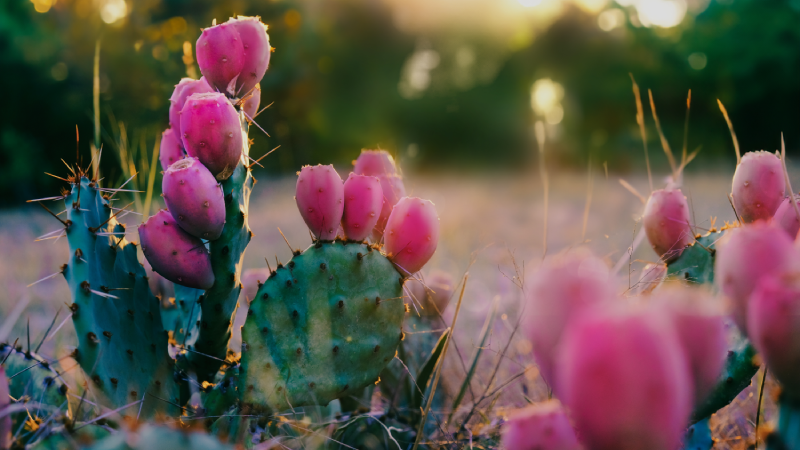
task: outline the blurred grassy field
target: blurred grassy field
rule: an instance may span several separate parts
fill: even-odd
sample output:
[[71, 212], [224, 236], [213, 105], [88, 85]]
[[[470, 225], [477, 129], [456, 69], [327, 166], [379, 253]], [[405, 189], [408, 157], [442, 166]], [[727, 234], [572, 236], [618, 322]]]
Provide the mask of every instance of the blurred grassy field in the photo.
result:
[[[468, 362], [476, 350], [477, 330], [481, 329], [493, 301], [499, 301], [500, 312], [471, 388], [478, 395], [485, 391], [489, 376], [499, 360], [501, 365], [494, 383], [495, 387], [528, 368], [526, 373], [500, 391], [497, 401], [488, 400], [479, 407], [490, 419], [484, 427], [496, 426], [506, 410], [526, 404], [525, 397], [535, 402], [547, 398], [547, 390], [532, 363], [529, 344], [518, 336], [501, 359], [500, 355], [515, 325], [525, 273], [530, 273], [542, 260], [544, 207], [540, 176], [531, 172], [516, 176], [473, 176], [445, 175], [434, 178], [406, 174], [408, 194], [430, 198], [436, 204], [441, 221], [442, 237], [438, 250], [425, 272], [440, 268], [459, 278], [468, 270], [470, 276], [455, 334], [458, 351], [452, 352], [445, 378], [446, 391], [457, 389], [464, 377], [463, 364], [458, 361], [458, 354]], [[640, 200], [621, 186], [617, 178], [607, 178], [603, 172], [595, 172], [590, 190], [587, 174], [551, 173], [547, 247], [549, 255], [584, 242], [612, 265], [623, 259], [621, 277], [635, 283], [643, 263], [657, 260], [645, 241], [628, 259], [628, 250], [639, 227], [636, 221], [644, 208]], [[26, 344], [26, 320], [30, 320], [31, 339], [37, 343], [57, 311], [61, 310], [56, 326], [67, 315], [70, 298], [66, 283], [60, 275], [27, 288], [28, 284], [56, 272], [67, 258], [68, 248], [65, 238], [34, 242], [36, 237], [58, 229], [58, 222], [32, 204], [0, 212], [0, 248], [4, 249], [0, 265], [0, 317], [5, 317], [17, 302], [31, 300], [10, 336]], [[264, 267], [264, 258], [286, 262], [292, 254], [277, 229], [281, 229], [294, 248], [306, 248], [311, 240], [293, 200], [295, 177], [269, 178], [256, 172], [257, 182], [251, 202], [250, 225], [255, 235], [245, 255], [245, 268]], [[697, 227], [708, 227], [713, 215], [718, 225], [735, 218], [725, 196], [730, 188], [730, 173], [686, 175], [683, 191], [691, 198]], [[714, 448], [746, 448], [740, 435], [752, 440], [759, 374], [754, 385], [743, 392], [729, 410], [716, 416], [713, 421], [720, 443]], [[41, 350], [49, 358], [64, 356], [74, 341], [73, 325], [68, 321]], [[646, 196], [648, 183], [645, 177], [627, 180]], [[773, 418], [772, 388], [767, 390], [765, 419]], [[129, 214], [122, 221], [137, 226], [141, 217]], [[139, 240], [134, 227], [129, 226], [129, 240]], [[591, 191], [591, 203], [586, 214], [587, 193]], [[452, 318], [453, 301], [444, 316]], [[63, 209], [53, 201], [49, 206], [55, 211]], [[463, 403], [471, 404], [470, 392]], [[342, 175], [350, 168], [339, 168]]]

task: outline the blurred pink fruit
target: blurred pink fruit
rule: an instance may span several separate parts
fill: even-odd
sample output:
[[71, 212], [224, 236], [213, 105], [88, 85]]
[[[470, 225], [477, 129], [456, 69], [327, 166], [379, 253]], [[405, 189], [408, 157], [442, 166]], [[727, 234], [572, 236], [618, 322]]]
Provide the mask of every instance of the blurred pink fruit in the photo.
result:
[[502, 447], [509, 450], [578, 450], [582, 449], [571, 424], [560, 403], [556, 400], [549, 400], [542, 403], [534, 404], [518, 410], [512, 411], [502, 429]]
[[648, 200], [643, 217], [643, 224], [649, 241], [655, 252], [665, 261], [670, 261], [679, 257], [684, 248], [695, 239], [690, 224], [690, 214], [687, 202], [680, 189], [661, 189], [653, 192]]

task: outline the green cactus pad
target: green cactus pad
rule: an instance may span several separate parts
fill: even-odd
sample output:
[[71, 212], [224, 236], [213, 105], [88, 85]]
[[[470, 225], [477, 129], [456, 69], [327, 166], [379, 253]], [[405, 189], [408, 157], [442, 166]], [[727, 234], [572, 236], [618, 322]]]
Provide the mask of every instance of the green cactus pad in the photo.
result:
[[353, 393], [378, 380], [379, 373], [394, 356], [403, 335], [401, 328], [405, 313], [401, 276], [386, 257], [366, 244], [337, 242], [317, 243], [295, 257], [285, 266], [280, 266], [260, 288], [250, 307], [250, 311], [242, 333], [244, 345], [238, 386], [243, 404], [255, 410], [279, 411], [292, 407], [313, 404], [325, 405], [332, 400]]
[[161, 305], [161, 311], [162, 321], [166, 330], [170, 333], [175, 345], [184, 346], [193, 345], [197, 340], [202, 299], [204, 291], [199, 289], [185, 287], [177, 284], [173, 284], [175, 292], [174, 303], [162, 300]]
[[12, 430], [15, 434], [23, 422], [33, 420], [37, 426], [25, 425], [23, 430], [18, 435], [19, 443], [24, 444], [36, 435], [36, 427], [53, 414], [57, 416], [67, 415], [69, 410], [68, 387], [62, 378], [46, 360], [35, 353], [22, 351], [6, 344], [0, 344], [0, 361], [4, 361], [3, 366], [8, 380], [10, 396], [18, 403], [31, 403], [30, 407], [25, 410], [12, 414]]
[[242, 113], [240, 117], [244, 143], [242, 160], [229, 178], [221, 183], [225, 197], [226, 213], [226, 222], [221, 236], [209, 244], [212, 269], [215, 276], [215, 284], [204, 294], [201, 304], [201, 324], [198, 337], [194, 347], [195, 352], [189, 352], [178, 362], [183, 371], [193, 370], [200, 382], [214, 380], [222, 364], [222, 360], [226, 360], [229, 340], [231, 336], [233, 315], [238, 303], [239, 294], [242, 288], [241, 281], [242, 262], [245, 250], [251, 239], [252, 233], [248, 225], [249, 198], [254, 182], [249, 169], [246, 165], [249, 153], [248, 134], [248, 122]]
[[[113, 216], [109, 203], [101, 194], [96, 184], [85, 177], [80, 177], [65, 200], [68, 220], [66, 230], [70, 251], [69, 263], [62, 266], [62, 272], [68, 283], [72, 294], [72, 318], [78, 338], [78, 346], [74, 356], [91, 381], [90, 389], [101, 398], [101, 404], [115, 408], [140, 400], [145, 400], [140, 415], [147, 417], [160, 410], [179, 415], [180, 411], [163, 400], [178, 402], [178, 388], [173, 377], [173, 362], [167, 351], [167, 334], [162, 325], [159, 300], [150, 292], [145, 271], [138, 258], [138, 246], [124, 239], [125, 229]], [[137, 415], [139, 407], [121, 411], [121, 415]]]
[[672, 279], [676, 279], [685, 280], [689, 282], [703, 284], [713, 284], [714, 278], [714, 265], [716, 253], [715, 246], [716, 242], [724, 235], [724, 232], [713, 232], [699, 238], [693, 243], [686, 247], [679, 257], [667, 265], [667, 276]]

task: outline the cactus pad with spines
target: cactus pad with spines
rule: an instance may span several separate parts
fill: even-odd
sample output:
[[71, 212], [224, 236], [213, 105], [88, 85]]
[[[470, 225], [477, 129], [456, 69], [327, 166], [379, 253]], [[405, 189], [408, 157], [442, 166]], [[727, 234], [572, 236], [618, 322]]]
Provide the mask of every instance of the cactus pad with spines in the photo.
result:
[[723, 236], [724, 232], [711, 232], [704, 236], [697, 238], [695, 242], [686, 246], [678, 258], [668, 263], [667, 270], [667, 276], [672, 279], [677, 279], [700, 284], [713, 284], [714, 278], [714, 266], [716, 254], [715, 244]]
[[405, 313], [401, 276], [389, 260], [377, 250], [363, 243], [345, 243], [339, 240], [328, 243], [316, 243], [281, 267], [260, 287], [250, 306], [249, 316], [242, 331], [244, 341], [238, 387], [243, 403], [256, 409], [277, 411], [307, 404], [326, 404], [332, 400], [353, 393], [378, 380], [379, 373], [394, 356], [403, 335], [401, 328]]
[[72, 317], [78, 339], [78, 345], [74, 356], [91, 380], [91, 390], [108, 400], [102, 404], [118, 407], [143, 399], [142, 415], [146, 417], [158, 410], [168, 409], [172, 414], [180, 411], [153, 397], [178, 402], [178, 389], [173, 377], [173, 361], [167, 352], [167, 334], [162, 325], [159, 300], [150, 292], [145, 270], [139, 262], [137, 245], [125, 240], [125, 227], [117, 222], [107, 199], [103, 197], [95, 183], [82, 176], [73, 183], [71, 192], [65, 198], [68, 219], [66, 231], [70, 249], [70, 261], [61, 268], [72, 293]]

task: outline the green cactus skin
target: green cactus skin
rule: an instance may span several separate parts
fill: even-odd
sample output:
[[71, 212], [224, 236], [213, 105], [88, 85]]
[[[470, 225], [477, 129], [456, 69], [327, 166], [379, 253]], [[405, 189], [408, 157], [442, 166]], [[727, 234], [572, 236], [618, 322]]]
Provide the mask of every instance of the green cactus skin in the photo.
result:
[[402, 277], [386, 257], [365, 243], [319, 242], [277, 269], [258, 290], [242, 332], [243, 348], [238, 386], [244, 407], [256, 411], [279, 411], [298, 406], [314, 404], [324, 405], [334, 399], [351, 394], [378, 380], [379, 373], [394, 356], [400, 342], [404, 338], [402, 324], [405, 313], [402, 290]]
[[84, 449], [105, 438], [111, 435], [112, 431], [109, 427], [100, 425], [92, 424], [85, 425], [77, 423], [72, 431], [64, 426], [54, 427], [49, 434], [31, 445], [31, 450], [69, 450]]
[[[32, 406], [24, 411], [12, 414], [12, 434], [16, 434], [23, 422], [30, 420], [28, 413], [38, 425], [46, 420], [49, 416], [55, 412], [57, 416], [67, 415], [70, 409], [70, 403], [67, 395], [68, 387], [62, 378], [47, 361], [35, 353], [22, 351], [7, 344], [0, 344], [0, 361], [4, 361], [3, 366], [8, 380], [10, 396], [18, 402], [39, 404], [44, 407]], [[23, 445], [29, 441], [35, 435], [35, 431], [30, 431], [27, 427], [18, 434], [18, 444]]]
[[[695, 423], [707, 418], [720, 409], [726, 406], [745, 388], [749, 385], [758, 368], [753, 362], [755, 351], [746, 338], [738, 330], [735, 326], [731, 325], [728, 339], [729, 348], [725, 366], [717, 384], [705, 401], [696, 407], [692, 415], [692, 422]], [[724, 235], [724, 230], [711, 232], [704, 236], [698, 238], [696, 242], [686, 247], [678, 259], [669, 263], [667, 267], [667, 276], [671, 279], [684, 280], [689, 283], [707, 284], [713, 286], [714, 278], [714, 266], [716, 254], [715, 244]]]
[[185, 287], [174, 283], [175, 295], [174, 304], [165, 302], [162, 298], [162, 303], [161, 314], [165, 329], [170, 332], [174, 344], [180, 346], [186, 346], [193, 345], [197, 340], [202, 299], [204, 291], [202, 290]]
[[[91, 389], [106, 399], [101, 404], [115, 408], [143, 399], [141, 417], [148, 417], [160, 409], [176, 415], [181, 411], [161, 399], [178, 403], [178, 388], [173, 377], [174, 362], [169, 356], [167, 349], [167, 334], [162, 325], [159, 300], [150, 292], [145, 270], [138, 260], [138, 246], [124, 239], [125, 228], [112, 217], [111, 207], [98, 189], [96, 184], [85, 177], [80, 177], [65, 200], [68, 218], [66, 232], [70, 249], [69, 263], [62, 266], [62, 273], [68, 282], [74, 302], [71, 306], [72, 317], [79, 343], [74, 356], [90, 379]], [[138, 407], [121, 413], [138, 413]], [[102, 235], [111, 231], [118, 235]]]
[[232, 446], [222, 443], [215, 437], [202, 432], [179, 430], [166, 427], [147, 424], [134, 431], [121, 431], [97, 442], [85, 450], [233, 450]]
[[249, 153], [248, 132], [248, 122], [241, 112], [240, 117], [244, 143], [242, 160], [229, 178], [221, 183], [225, 195], [226, 211], [226, 221], [221, 237], [209, 244], [212, 269], [215, 276], [215, 284], [204, 294], [201, 304], [201, 324], [194, 347], [195, 352], [188, 352], [179, 359], [179, 366], [183, 372], [193, 371], [199, 382], [213, 381], [222, 365], [222, 360], [227, 360], [227, 352], [233, 324], [232, 320], [242, 286], [240, 281], [244, 252], [252, 237], [248, 222], [249, 199], [254, 182], [249, 168], [246, 164]]

